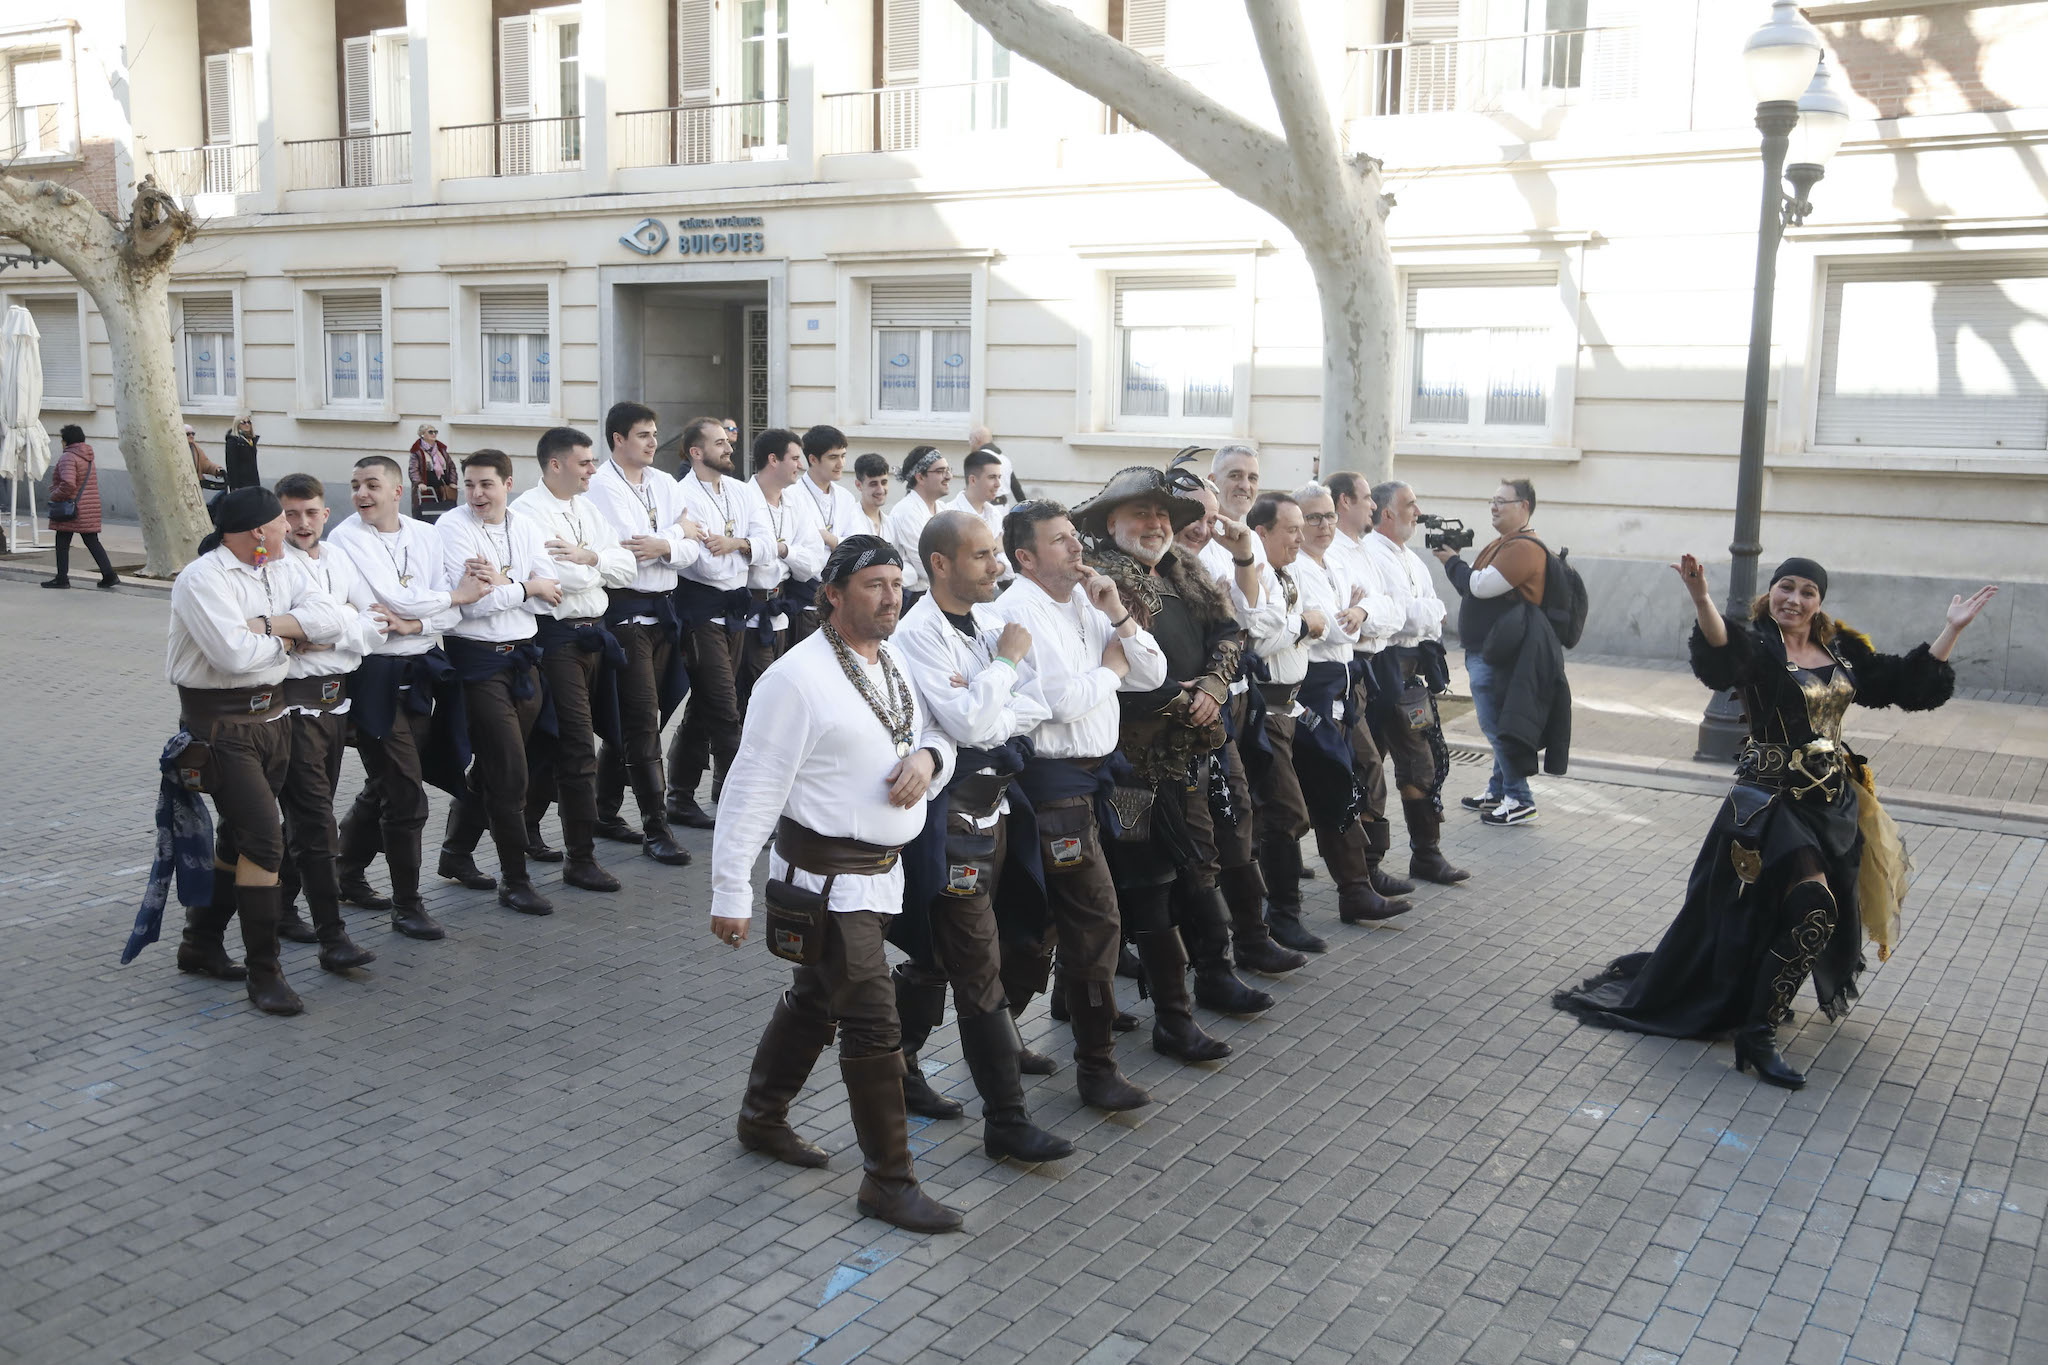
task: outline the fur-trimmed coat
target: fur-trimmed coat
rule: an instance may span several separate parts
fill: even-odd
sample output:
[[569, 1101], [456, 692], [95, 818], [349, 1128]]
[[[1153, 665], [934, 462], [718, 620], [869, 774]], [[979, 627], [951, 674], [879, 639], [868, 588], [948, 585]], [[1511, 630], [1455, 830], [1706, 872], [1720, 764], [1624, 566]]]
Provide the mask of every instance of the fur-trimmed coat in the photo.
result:
[[1187, 606], [1203, 639], [1203, 659], [1192, 675], [1178, 673], [1179, 661], [1170, 660], [1167, 683], [1151, 693], [1122, 693], [1122, 750], [1143, 778], [1151, 782], [1174, 772], [1184, 773], [1192, 756], [1219, 748], [1227, 737], [1221, 720], [1200, 728], [1191, 724], [1188, 695], [1178, 684], [1191, 680], [1221, 708], [1228, 704], [1228, 689], [1242, 669], [1243, 637], [1230, 603], [1220, 586], [1195, 558], [1171, 548], [1154, 573], [1111, 544], [1098, 544], [1085, 558], [1089, 567], [1115, 581], [1122, 603], [1141, 627], [1151, 631], [1163, 608], [1167, 589]]

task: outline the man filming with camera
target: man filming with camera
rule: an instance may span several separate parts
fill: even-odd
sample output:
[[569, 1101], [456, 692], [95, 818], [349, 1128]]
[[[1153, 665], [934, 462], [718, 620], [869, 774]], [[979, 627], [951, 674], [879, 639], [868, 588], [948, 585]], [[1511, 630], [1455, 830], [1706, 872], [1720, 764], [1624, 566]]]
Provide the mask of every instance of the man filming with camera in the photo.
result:
[[[1462, 882], [1471, 874], [1445, 860], [1439, 842], [1442, 819], [1440, 792], [1450, 764], [1433, 695], [1448, 686], [1448, 664], [1441, 641], [1446, 608], [1421, 557], [1407, 545], [1418, 523], [1426, 521], [1411, 487], [1392, 480], [1370, 490], [1377, 515], [1373, 532], [1361, 543], [1365, 556], [1401, 615], [1386, 649], [1371, 657], [1369, 683], [1373, 722], [1393, 763], [1411, 844], [1410, 877], [1446, 885]], [[1446, 537], [1471, 544], [1470, 532]], [[1441, 532], [1433, 532], [1427, 542], [1433, 550]]]
[[1537, 502], [1532, 483], [1524, 478], [1504, 481], [1490, 502], [1491, 523], [1498, 534], [1467, 567], [1453, 546], [1431, 547], [1461, 599], [1459, 628], [1478, 724], [1496, 757], [1485, 794], [1462, 798], [1465, 809], [1480, 811], [1484, 824], [1503, 826], [1533, 821], [1537, 813], [1527, 776], [1504, 758], [1499, 737], [1500, 700], [1505, 671], [1487, 662], [1486, 645], [1496, 625], [1521, 601], [1541, 608], [1546, 584], [1547, 548], [1528, 528]]

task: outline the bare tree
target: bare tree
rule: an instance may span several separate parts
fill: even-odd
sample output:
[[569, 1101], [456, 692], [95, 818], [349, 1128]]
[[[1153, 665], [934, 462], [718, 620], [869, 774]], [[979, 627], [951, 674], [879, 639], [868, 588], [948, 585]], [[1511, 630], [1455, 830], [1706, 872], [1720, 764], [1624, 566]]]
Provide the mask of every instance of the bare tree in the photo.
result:
[[140, 511], [146, 550], [145, 574], [169, 578], [187, 563], [211, 525], [199, 495], [196, 472], [183, 438], [168, 317], [167, 280], [176, 251], [197, 232], [193, 220], [148, 177], [138, 186], [126, 225], [96, 210], [82, 194], [59, 184], [0, 173], [0, 231], [63, 266], [94, 301], [103, 320], [111, 349], [118, 437]]
[[1400, 306], [1384, 223], [1392, 200], [1381, 192], [1378, 161], [1364, 155], [1346, 156], [1316, 71], [1297, 0], [1246, 0], [1247, 10], [1285, 137], [1258, 125], [1050, 0], [956, 0], [963, 9], [1008, 48], [1105, 103], [1160, 140], [1217, 183], [1272, 215], [1290, 230], [1308, 258], [1317, 285], [1323, 326], [1323, 470], [1354, 469], [1380, 481], [1391, 475], [1396, 321]]

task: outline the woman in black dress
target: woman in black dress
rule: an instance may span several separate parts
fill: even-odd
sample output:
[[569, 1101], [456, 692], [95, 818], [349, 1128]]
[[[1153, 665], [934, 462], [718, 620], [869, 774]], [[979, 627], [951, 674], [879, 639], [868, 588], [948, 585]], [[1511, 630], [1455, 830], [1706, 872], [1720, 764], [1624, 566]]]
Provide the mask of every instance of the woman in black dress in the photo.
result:
[[1928, 711], [1949, 700], [1955, 681], [1948, 659], [1958, 636], [1998, 591], [1993, 585], [1952, 601], [1940, 636], [1902, 656], [1876, 653], [1868, 639], [1822, 613], [1827, 572], [1812, 560], [1794, 558], [1779, 566], [1746, 622], [1723, 616], [1711, 603], [1700, 563], [1688, 554], [1675, 566], [1698, 612], [1689, 647], [1694, 673], [1709, 688], [1741, 691], [1750, 734], [1737, 763], [1736, 779], [1695, 862], [1683, 907], [1655, 951], [1617, 958], [1602, 974], [1554, 997], [1554, 1004], [1594, 1024], [1671, 1037], [1734, 1038], [1737, 1069], [1755, 1068], [1762, 1080], [1796, 1090], [1805, 1080], [1778, 1053], [1774, 1030], [1789, 1020], [1793, 998], [1810, 972], [1820, 1005], [1831, 1020], [1842, 1017], [1857, 996], [1856, 977], [1864, 968], [1858, 882], [1867, 848], [1863, 829], [1890, 830], [1870, 791], [1869, 771], [1841, 739], [1841, 722], [1849, 704]]

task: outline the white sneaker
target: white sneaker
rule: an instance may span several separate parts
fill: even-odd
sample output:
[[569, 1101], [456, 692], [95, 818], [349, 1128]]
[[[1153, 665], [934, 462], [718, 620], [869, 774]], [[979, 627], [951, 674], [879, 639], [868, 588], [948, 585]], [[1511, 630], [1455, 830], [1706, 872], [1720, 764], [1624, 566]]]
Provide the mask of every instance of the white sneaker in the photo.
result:
[[1504, 826], [1530, 822], [1537, 818], [1537, 808], [1531, 803], [1525, 803], [1509, 798], [1504, 800], [1495, 808], [1481, 814], [1482, 823], [1492, 826]]
[[1461, 798], [1459, 803], [1464, 810], [1479, 812], [1490, 810], [1498, 804], [1502, 798], [1496, 795], [1484, 794], [1479, 796], [1469, 796]]

